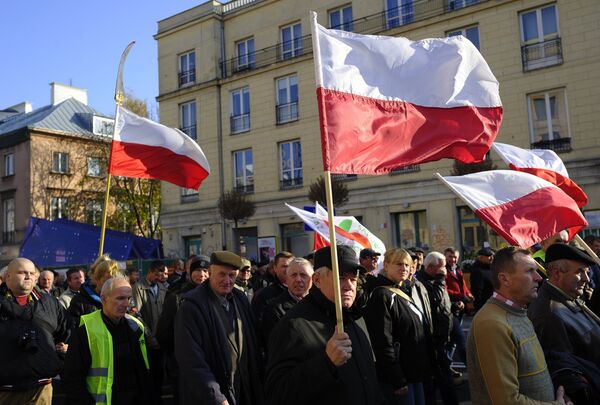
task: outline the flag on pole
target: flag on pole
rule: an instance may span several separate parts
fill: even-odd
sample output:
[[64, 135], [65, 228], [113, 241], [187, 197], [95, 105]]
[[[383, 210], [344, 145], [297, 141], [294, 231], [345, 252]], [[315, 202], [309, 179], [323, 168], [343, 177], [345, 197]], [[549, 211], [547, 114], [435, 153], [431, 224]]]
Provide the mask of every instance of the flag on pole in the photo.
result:
[[198, 189], [201, 183], [210, 174], [210, 168], [207, 160], [203, 152], [197, 143], [180, 130], [168, 127], [137, 115], [119, 106], [118, 109], [109, 167], [109, 173], [113, 175], [140, 178], [158, 179], [169, 182], [181, 187]]
[[438, 177], [482, 219], [507, 241], [511, 244], [527, 248], [563, 230], [568, 230], [570, 240], [583, 228], [588, 225], [575, 201], [559, 188], [550, 182], [530, 174], [518, 171], [502, 170], [495, 170], [460, 176]]
[[[353, 216], [335, 216], [334, 219], [337, 244], [346, 245], [350, 246], [358, 255], [363, 248], [370, 248], [378, 252], [384, 253], [386, 251], [385, 246], [382, 241], [373, 234], [365, 227]], [[315, 213], [294, 207], [287, 204], [285, 205], [290, 209], [329, 244], [330, 242], [329, 223], [326, 215], [318, 215], [323, 212], [318, 207]]]
[[567, 169], [560, 158], [554, 151], [545, 149], [538, 149], [526, 150], [512, 145], [494, 142], [492, 147], [510, 169], [529, 173], [542, 178], [547, 181], [557, 186], [575, 200], [580, 208], [587, 204], [588, 198], [584, 191], [572, 180], [569, 177]]
[[312, 29], [324, 170], [336, 173], [359, 174], [383, 174], [404, 166], [451, 158], [467, 163], [483, 160], [499, 130], [502, 118], [502, 110], [498, 82], [480, 53], [470, 41], [462, 36], [413, 42], [405, 38], [363, 35], [327, 29], [317, 24], [313, 12]]

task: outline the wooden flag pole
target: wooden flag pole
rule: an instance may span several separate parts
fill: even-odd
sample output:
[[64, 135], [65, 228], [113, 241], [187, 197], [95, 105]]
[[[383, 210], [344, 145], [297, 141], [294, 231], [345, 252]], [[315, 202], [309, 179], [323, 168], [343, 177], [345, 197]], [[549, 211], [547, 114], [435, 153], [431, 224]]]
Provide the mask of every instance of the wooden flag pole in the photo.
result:
[[[119, 116], [119, 107], [123, 104], [125, 96], [122, 77], [124, 64], [130, 50], [136, 42], [132, 41], [128, 45], [123, 52], [121, 56], [117, 74], [117, 79], [115, 93], [115, 115], [113, 131], [113, 140]], [[103, 214], [99, 247], [99, 256], [102, 256], [104, 251], [104, 245], [107, 221], [109, 198], [111, 182], [112, 177], [109, 169], [110, 165], [110, 161], [112, 153], [112, 142], [110, 147], [107, 171], [107, 180], [103, 210]]]
[[332, 263], [332, 272], [334, 291], [337, 330], [340, 334], [344, 331], [341, 299], [341, 293], [338, 262], [336, 244], [333, 200], [330, 171], [325, 171], [325, 187], [327, 204], [329, 228], [329, 234]]
[[576, 234], [574, 238], [584, 249], [599, 266], [600, 264], [600, 259], [596, 254], [580, 236]]

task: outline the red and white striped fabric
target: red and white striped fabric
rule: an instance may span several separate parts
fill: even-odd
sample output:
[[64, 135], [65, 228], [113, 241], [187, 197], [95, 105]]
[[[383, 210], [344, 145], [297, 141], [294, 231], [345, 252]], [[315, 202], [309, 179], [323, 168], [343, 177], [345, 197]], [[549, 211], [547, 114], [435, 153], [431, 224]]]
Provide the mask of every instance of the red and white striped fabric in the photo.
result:
[[324, 169], [337, 173], [360, 174], [382, 174], [404, 166], [438, 160], [442, 158], [453, 158], [463, 162], [476, 162], [484, 159], [500, 127], [502, 111], [498, 82], [476, 47], [465, 37], [431, 39], [415, 42], [399, 37], [370, 36], [326, 29], [316, 23], [316, 14], [313, 13], [312, 29], [318, 99], [323, 149]]
[[528, 173], [508, 170], [495, 170], [460, 176], [438, 177], [482, 219], [509, 243], [525, 248], [529, 247], [563, 230], [568, 230], [570, 240], [580, 230], [588, 225], [575, 201], [554, 184]]
[[505, 163], [513, 170], [529, 173], [542, 178], [556, 185], [576, 201], [580, 208], [587, 204], [588, 198], [584, 191], [572, 180], [569, 177], [567, 169], [558, 155], [553, 150], [539, 149], [526, 150], [512, 145], [494, 142], [492, 147]]
[[181, 187], [198, 189], [201, 183], [210, 174], [210, 168], [207, 160], [203, 152], [197, 143], [180, 130], [167, 127], [163, 125], [141, 117], [119, 106], [112, 147], [109, 170], [112, 175], [139, 178], [157, 179], [169, 182]]

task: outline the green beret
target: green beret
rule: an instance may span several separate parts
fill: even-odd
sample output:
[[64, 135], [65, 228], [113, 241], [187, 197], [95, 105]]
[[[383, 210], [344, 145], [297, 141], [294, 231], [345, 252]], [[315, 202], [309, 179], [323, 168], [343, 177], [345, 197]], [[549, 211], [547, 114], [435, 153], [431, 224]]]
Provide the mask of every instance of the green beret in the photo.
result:
[[226, 251], [216, 251], [211, 254], [210, 260], [210, 264], [222, 265], [230, 267], [236, 270], [238, 270], [243, 267], [243, 262], [241, 257], [237, 255], [232, 252]]

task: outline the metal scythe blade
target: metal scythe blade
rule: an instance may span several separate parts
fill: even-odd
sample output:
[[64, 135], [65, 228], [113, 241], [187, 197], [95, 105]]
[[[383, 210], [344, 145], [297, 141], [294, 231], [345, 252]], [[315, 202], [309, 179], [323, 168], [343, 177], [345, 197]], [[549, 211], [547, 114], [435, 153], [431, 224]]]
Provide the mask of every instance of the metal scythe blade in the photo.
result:
[[115, 93], [115, 100], [118, 105], [120, 105], [123, 103], [125, 94], [123, 84], [123, 76], [122, 78], [124, 64], [129, 52], [135, 43], [135, 41], [131, 41], [128, 45], [123, 52], [121, 56], [119, 65], [118, 69], [116, 86]]

